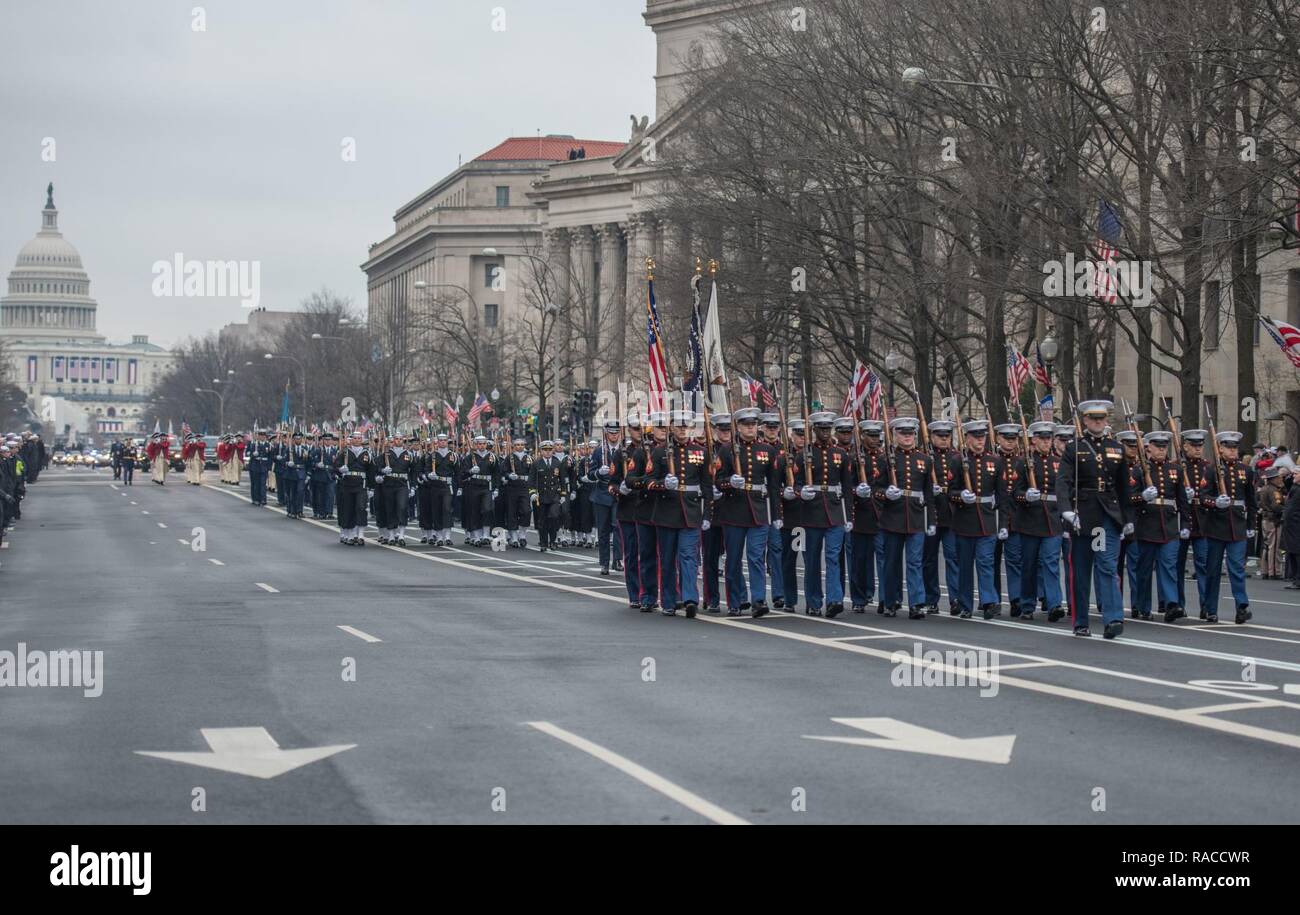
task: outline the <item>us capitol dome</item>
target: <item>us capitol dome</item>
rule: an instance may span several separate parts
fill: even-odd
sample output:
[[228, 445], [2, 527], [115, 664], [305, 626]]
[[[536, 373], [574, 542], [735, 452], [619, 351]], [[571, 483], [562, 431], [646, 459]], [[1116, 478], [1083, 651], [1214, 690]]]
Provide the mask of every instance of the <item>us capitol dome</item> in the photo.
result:
[[118, 435], [142, 433], [151, 388], [172, 363], [172, 354], [143, 335], [133, 336], [130, 343], [109, 343], [96, 329], [98, 304], [90, 295], [90, 281], [78, 250], [61, 235], [52, 184], [48, 185], [38, 233], [20, 249], [7, 282], [7, 294], [0, 298], [0, 341], [9, 364], [9, 380], [26, 394], [31, 426], [48, 436], [47, 441], [75, 434], [103, 439]]

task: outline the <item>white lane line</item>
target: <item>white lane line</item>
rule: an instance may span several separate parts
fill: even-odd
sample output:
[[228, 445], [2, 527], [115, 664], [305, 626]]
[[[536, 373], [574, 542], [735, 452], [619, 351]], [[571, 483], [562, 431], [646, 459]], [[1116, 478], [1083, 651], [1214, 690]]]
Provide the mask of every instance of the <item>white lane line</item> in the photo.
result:
[[157, 522], [158, 526], [164, 529], [168, 526], [166, 524], [161, 522]]
[[[1299, 749], [1300, 735], [1291, 734], [1190, 713], [1100, 693], [1015, 677], [1000, 677], [1001, 685], [1122, 710]], [[1123, 671], [1010, 651], [994, 646], [980, 646], [929, 637], [918, 632], [907, 634], [940, 644], [999, 652], [1005, 656], [1046, 662], [1055, 666], [1180, 690], [1206, 693], [1241, 701], [1241, 695], [1226, 690], [1155, 678]], [[830, 648], [893, 662], [897, 652], [877, 650], [860, 644], [836, 641], [770, 626], [755, 625], [746, 618], [732, 618], [697, 615], [697, 622], [724, 626]], [[533, 582], [531, 577], [503, 569], [477, 567], [455, 559], [382, 544], [381, 548], [439, 564], [520, 582], [532, 582], [540, 586], [622, 605], [626, 598], [553, 580]], [[860, 630], [869, 628], [856, 624], [786, 613], [778, 615], [812, 620], [818, 623], [843, 625]], [[205, 484], [206, 488], [246, 501], [250, 500], [238, 493]], [[333, 532], [335, 527], [309, 518], [306, 522]], [[924, 666], [931, 663], [908, 656], [906, 662]], [[955, 676], [959, 669], [952, 668], [948, 671]], [[1300, 708], [1300, 704], [1286, 703], [1290, 707]]]
[[336, 627], [345, 632], [355, 636], [369, 643], [377, 643], [382, 642], [382, 640], [355, 628], [347, 625], [340, 625]]
[[277, 589], [273, 587], [268, 584], [261, 582], [255, 582], [256, 586], [260, 588], [269, 593], [280, 593]]
[[115, 491], [119, 491], [119, 487], [116, 485], [112, 483], [110, 483], [110, 488], [114, 490]]
[[224, 563], [220, 560], [211, 557], [208, 561], [213, 564], [219, 566], [224, 566]]
[[178, 542], [185, 545], [189, 545], [189, 541], [188, 541], [183, 538], [178, 538]]
[[582, 751], [607, 764], [696, 813], [719, 825], [750, 825], [747, 821], [733, 814], [617, 753], [546, 721], [525, 722], [530, 727], [555, 738]]
[[1243, 710], [1256, 708], [1277, 707], [1282, 704], [1267, 700], [1251, 702], [1247, 701], [1200, 707], [1188, 710], [1197, 714], [1213, 714], [1223, 712]]
[[907, 636], [897, 635], [862, 635], [858, 636], [846, 636], [828, 637], [827, 641], [859, 641], [876, 640], [896, 638], [907, 638]]
[[8, 549], [9, 547], [9, 543], [10, 542], [6, 541], [2, 543], [0, 543], [0, 549]]
[[147, 510], [141, 510], [141, 513], [145, 515], [149, 515], [151, 513]]

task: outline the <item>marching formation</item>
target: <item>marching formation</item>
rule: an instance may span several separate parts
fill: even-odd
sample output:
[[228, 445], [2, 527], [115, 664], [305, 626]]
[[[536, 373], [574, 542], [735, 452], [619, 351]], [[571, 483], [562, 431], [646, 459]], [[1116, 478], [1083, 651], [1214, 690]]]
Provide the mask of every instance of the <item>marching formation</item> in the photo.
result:
[[[897, 416], [888, 422], [814, 411], [794, 420], [750, 406], [729, 414], [677, 409], [606, 420], [599, 438], [570, 447], [547, 439], [531, 454], [522, 438], [382, 434], [375, 428], [343, 435], [257, 430], [249, 441], [226, 435], [217, 448], [222, 483], [236, 486], [247, 468], [253, 505], [266, 505], [273, 491], [287, 518], [337, 519], [340, 544], [362, 546], [372, 518], [381, 544], [406, 546], [408, 528], [416, 526], [421, 544], [451, 546], [453, 525], [465, 530], [462, 546], [527, 548], [526, 529], [535, 528], [540, 551], [571, 546], [598, 548], [601, 575], [622, 571], [630, 606], [643, 612], [762, 616], [776, 609], [834, 617], [848, 610], [921, 619], [942, 609], [961, 618], [1009, 616], [1024, 622], [1069, 620], [1075, 635], [1090, 636], [1089, 609], [1095, 599], [1106, 639], [1123, 633], [1125, 590], [1133, 618], [1171, 623], [1186, 615], [1185, 561], [1192, 556], [1200, 618], [1215, 623], [1225, 566], [1238, 624], [1250, 620], [1244, 561], [1257, 524], [1255, 472], [1241, 459], [1239, 432], [1171, 428], [1140, 434], [1134, 426], [1112, 433], [1110, 400], [1080, 403], [1073, 425]], [[188, 482], [202, 483], [203, 451], [201, 438], [182, 445]], [[169, 445], [164, 435], [147, 446], [155, 481], [165, 481]]]
[[48, 464], [51, 456], [39, 435], [27, 430], [21, 434], [11, 433], [0, 436], [0, 543], [3, 543], [5, 534], [21, 516], [21, 504], [26, 497], [28, 485], [36, 482], [41, 472]]

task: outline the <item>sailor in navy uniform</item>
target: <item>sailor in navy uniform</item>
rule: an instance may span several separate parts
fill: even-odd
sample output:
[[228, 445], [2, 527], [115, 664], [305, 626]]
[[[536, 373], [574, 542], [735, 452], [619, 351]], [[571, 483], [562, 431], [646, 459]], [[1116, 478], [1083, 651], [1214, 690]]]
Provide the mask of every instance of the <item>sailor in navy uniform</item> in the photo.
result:
[[473, 450], [461, 459], [460, 464], [458, 495], [462, 496], [462, 521], [466, 534], [465, 545], [481, 546], [489, 543], [488, 526], [492, 521], [491, 500], [495, 497], [498, 484], [498, 463], [495, 455], [489, 450], [487, 436], [477, 435], [473, 441]]
[[648, 454], [644, 442], [640, 414], [632, 413], [626, 417], [628, 437], [618, 456], [618, 463], [611, 475], [611, 482], [617, 497], [616, 515], [620, 534], [625, 582], [629, 600], [629, 607], [636, 609], [641, 607], [641, 585], [639, 559], [639, 534], [636, 515], [640, 502], [640, 494], [632, 489], [628, 483], [628, 479], [643, 473]]
[[1151, 580], [1154, 571], [1160, 610], [1165, 622], [1173, 622], [1185, 614], [1178, 602], [1178, 576], [1177, 559], [1180, 543], [1181, 519], [1189, 514], [1190, 505], [1186, 497], [1178, 461], [1170, 458], [1171, 432], [1153, 431], [1144, 436], [1143, 447], [1147, 449], [1146, 473], [1140, 463], [1130, 469], [1129, 521], [1134, 525], [1133, 540], [1128, 549], [1136, 556], [1136, 566], [1130, 578], [1130, 595], [1133, 618], [1151, 620]]
[[587, 465], [587, 481], [593, 484], [590, 497], [594, 518], [601, 575], [609, 575], [610, 570], [613, 535], [616, 523], [616, 487], [613, 483], [621, 457], [621, 426], [617, 419], [610, 418], [604, 422], [602, 440], [593, 446]]
[[569, 489], [568, 470], [565, 462], [554, 454], [555, 442], [548, 440], [540, 442], [540, 456], [532, 464], [530, 475], [530, 499], [537, 508], [537, 522], [540, 552], [555, 548], [563, 512], [567, 506]]
[[264, 429], [256, 429], [255, 440], [249, 444], [246, 455], [250, 484], [251, 503], [256, 506], [265, 506], [267, 502], [267, 479], [270, 472], [274, 454], [273, 447], [267, 438], [268, 432]]
[[1257, 511], [1254, 472], [1239, 457], [1240, 432], [1223, 430], [1216, 435], [1219, 462], [1211, 465], [1198, 493], [1202, 511], [1201, 521], [1206, 543], [1205, 583], [1203, 608], [1210, 623], [1216, 622], [1222, 572], [1225, 561], [1236, 610], [1234, 622], [1242, 625], [1252, 617], [1245, 581], [1245, 562], [1248, 543], [1254, 539]]
[[453, 496], [458, 487], [459, 457], [450, 446], [449, 436], [445, 433], [440, 433], [435, 436], [432, 449], [425, 455], [421, 465], [420, 493], [423, 500], [420, 504], [421, 527], [427, 538], [426, 542], [434, 546], [452, 546], [451, 529], [454, 523], [453, 508]]
[[1118, 586], [1117, 566], [1120, 537], [1126, 525], [1122, 507], [1129, 497], [1127, 469], [1122, 447], [1116, 439], [1105, 434], [1106, 419], [1113, 405], [1109, 400], [1090, 400], [1078, 405], [1078, 412], [1085, 427], [1083, 437], [1066, 445], [1057, 484], [1058, 502], [1070, 541], [1070, 607], [1075, 635], [1090, 636], [1089, 607], [1094, 579], [1105, 638], [1111, 639], [1123, 633], [1123, 608]]
[[384, 507], [382, 514], [387, 523], [386, 529], [380, 529], [379, 543], [405, 547], [405, 530], [414, 455], [406, 446], [400, 436], [394, 435], [378, 467], [378, 486], [377, 499], [382, 499]]
[[515, 548], [526, 548], [527, 529], [530, 525], [531, 513], [531, 492], [532, 458], [527, 452], [525, 439], [520, 438], [513, 440], [511, 453], [501, 462], [501, 483], [505, 508], [505, 522], [508, 546]]
[[340, 531], [340, 544], [364, 546], [364, 532], [367, 525], [367, 500], [366, 485], [371, 466], [371, 458], [360, 433], [352, 433], [346, 446], [338, 450], [332, 460], [333, 473], [337, 481], [337, 512]]
[[286, 518], [303, 519], [303, 507], [309, 458], [309, 454], [301, 432], [295, 431], [292, 436], [290, 444], [283, 446], [279, 456], [285, 490]]

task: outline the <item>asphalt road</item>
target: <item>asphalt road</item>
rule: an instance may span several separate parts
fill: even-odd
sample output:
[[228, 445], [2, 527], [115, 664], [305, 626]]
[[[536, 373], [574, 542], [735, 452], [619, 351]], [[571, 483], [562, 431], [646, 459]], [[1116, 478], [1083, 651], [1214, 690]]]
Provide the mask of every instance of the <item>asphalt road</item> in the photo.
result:
[[[32, 489], [21, 520], [0, 557], [0, 651], [103, 651], [102, 695], [71, 687], [0, 687], [0, 822], [767, 823], [1143, 823], [1294, 822], [1300, 818], [1294, 775], [1300, 756], [1300, 605], [1274, 582], [1249, 581], [1255, 616], [1249, 625], [1181, 623], [1129, 623], [1121, 641], [1075, 639], [1065, 623], [961, 620], [942, 615], [918, 621], [849, 614], [832, 621], [782, 613], [751, 619], [665, 617], [629, 610], [620, 577], [599, 577], [594, 553], [340, 546], [332, 523], [293, 520], [248, 504], [246, 487], [187, 486], [178, 474], [164, 489], [143, 478], [127, 489], [105, 471], [50, 469]], [[289, 759], [285, 752], [321, 747], [323, 757], [267, 778], [192, 764], [203, 759], [247, 770]], [[981, 666], [984, 680], [961, 683], [963, 656]], [[178, 762], [144, 752], [203, 754]]]

